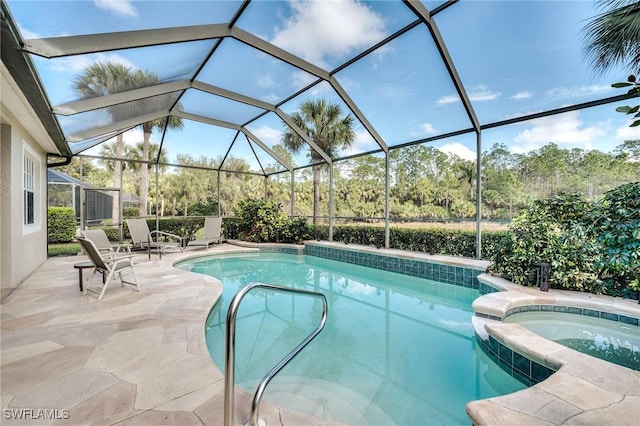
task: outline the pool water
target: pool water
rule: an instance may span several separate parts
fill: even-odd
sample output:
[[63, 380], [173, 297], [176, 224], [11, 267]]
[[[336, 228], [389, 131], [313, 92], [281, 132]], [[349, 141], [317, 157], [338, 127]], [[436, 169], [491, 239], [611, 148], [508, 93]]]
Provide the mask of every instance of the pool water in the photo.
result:
[[541, 336], [583, 353], [636, 370], [640, 370], [640, 327], [610, 320], [582, 315], [569, 313], [547, 312], [536, 311], [513, 314], [506, 318], [505, 322], [516, 323]]
[[[479, 295], [477, 290], [315, 257], [278, 254], [254, 254], [217, 257], [183, 262], [179, 268], [214, 276], [224, 283], [222, 299], [211, 311], [207, 323], [207, 343], [212, 357], [220, 368], [224, 368], [224, 331], [227, 308], [234, 294], [246, 284], [256, 281], [322, 292], [326, 295], [329, 306], [327, 325], [317, 338], [274, 378], [267, 389], [264, 398], [274, 404], [313, 415], [326, 420], [355, 425], [387, 425], [470, 424], [464, 406], [469, 401], [514, 392], [525, 387], [488, 358], [475, 341], [471, 304]], [[245, 296], [238, 312], [236, 336], [236, 383], [253, 394], [259, 379], [317, 326], [321, 315], [321, 302], [315, 298], [257, 290]]]

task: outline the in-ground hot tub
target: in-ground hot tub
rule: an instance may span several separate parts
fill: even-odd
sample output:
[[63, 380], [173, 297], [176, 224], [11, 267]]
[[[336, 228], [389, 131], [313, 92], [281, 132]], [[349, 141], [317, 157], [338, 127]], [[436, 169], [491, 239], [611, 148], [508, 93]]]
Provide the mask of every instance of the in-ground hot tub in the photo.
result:
[[504, 323], [516, 323], [541, 336], [583, 353], [636, 370], [640, 370], [640, 326], [632, 321], [624, 321], [626, 317], [610, 314], [611, 318], [607, 317], [595, 316], [596, 311], [587, 310], [588, 314], [580, 313], [571, 313], [567, 307], [567, 312], [545, 311], [532, 311], [516, 313], [508, 316], [504, 319]]

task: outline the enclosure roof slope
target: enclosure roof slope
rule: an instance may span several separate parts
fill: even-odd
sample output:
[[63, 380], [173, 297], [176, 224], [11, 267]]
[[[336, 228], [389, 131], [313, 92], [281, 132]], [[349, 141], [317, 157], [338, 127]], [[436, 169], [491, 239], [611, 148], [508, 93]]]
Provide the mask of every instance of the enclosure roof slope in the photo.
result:
[[[598, 11], [588, 2], [380, 1], [236, 1], [40, 1], [2, 0], [2, 58], [31, 102], [63, 155], [109, 156], [103, 146], [120, 134], [131, 144], [141, 141], [143, 124], [160, 149], [152, 162], [181, 163], [185, 158], [214, 157], [217, 169], [232, 169], [232, 158], [241, 159], [253, 173], [268, 174], [310, 165], [312, 158], [325, 163], [362, 154], [387, 152], [391, 148], [425, 142], [458, 148], [460, 155], [476, 152], [475, 139], [462, 135], [543, 116], [621, 100], [625, 96], [610, 86], [626, 74], [620, 69], [605, 75], [595, 75], [581, 56], [581, 29]], [[323, 99], [335, 104], [355, 119], [355, 142], [329, 153], [297, 126], [293, 117], [304, 101]], [[310, 150], [283, 150], [283, 133], [296, 131]], [[117, 84], [98, 74], [110, 65], [131, 77]], [[505, 134], [501, 140], [518, 140]], [[613, 112], [611, 120], [622, 120]]]

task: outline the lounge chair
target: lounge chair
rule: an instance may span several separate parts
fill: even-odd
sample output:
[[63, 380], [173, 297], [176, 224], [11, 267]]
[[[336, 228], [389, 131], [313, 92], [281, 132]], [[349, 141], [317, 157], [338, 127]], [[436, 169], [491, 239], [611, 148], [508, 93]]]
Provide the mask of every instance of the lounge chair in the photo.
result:
[[[91, 292], [99, 294], [98, 301], [101, 301], [108, 286], [117, 273], [123, 287], [127, 284], [135, 287], [138, 292], [140, 288], [135, 275], [132, 253], [115, 253], [102, 255], [92, 240], [82, 237], [78, 237], [77, 240], [82, 246], [95, 268], [93, 273], [98, 272], [102, 274], [103, 278], [101, 286], [96, 287], [87, 284], [84, 289], [84, 294]], [[126, 272], [130, 272], [134, 281], [126, 281], [122, 275]]]
[[203, 247], [208, 248], [210, 244], [220, 243], [222, 217], [205, 217], [204, 227], [203, 238], [197, 240], [189, 241], [187, 245], [189, 247]]
[[112, 244], [109, 240], [104, 230], [102, 229], [92, 229], [88, 230], [80, 231], [80, 236], [90, 240], [94, 243], [100, 253], [105, 254], [111, 253], [130, 252], [130, 244]]
[[[183, 238], [177, 235], [161, 231], [150, 231], [146, 219], [126, 219], [127, 224], [131, 236], [132, 246], [147, 250], [149, 258], [150, 259], [151, 250], [154, 249], [158, 251], [161, 259], [163, 252], [169, 249], [178, 249], [182, 251], [184, 246], [183, 242]], [[166, 241], [161, 241], [159, 237], [171, 238], [176, 242]]]

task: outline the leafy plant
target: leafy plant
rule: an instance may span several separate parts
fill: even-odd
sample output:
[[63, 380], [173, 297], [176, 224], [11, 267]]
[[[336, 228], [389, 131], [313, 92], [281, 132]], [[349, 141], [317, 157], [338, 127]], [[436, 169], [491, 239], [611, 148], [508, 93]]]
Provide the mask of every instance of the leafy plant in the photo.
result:
[[48, 207], [48, 243], [61, 243], [70, 242], [76, 234], [76, 219], [75, 210], [70, 207]]
[[636, 291], [640, 288], [640, 181], [620, 186], [613, 190], [606, 193], [603, 199], [589, 215], [592, 221], [592, 227], [598, 242], [602, 247], [606, 255], [601, 265], [604, 269], [603, 278], [615, 289], [624, 293], [626, 289]]
[[607, 193], [602, 201], [589, 202], [580, 196], [572, 194], [534, 202], [531, 208], [516, 218], [510, 227], [510, 238], [501, 243], [489, 269], [516, 283], [524, 285], [535, 285], [537, 268], [540, 262], [550, 263], [549, 283], [552, 288], [560, 288], [629, 297], [637, 297], [640, 277], [640, 182], [621, 186]]
[[[611, 86], [615, 88], [620, 88], [631, 87], [628, 92], [629, 95], [640, 96], [640, 82], [638, 82], [635, 75], [630, 75], [626, 82], [615, 83]], [[630, 127], [640, 126], [640, 105], [636, 105], [632, 107], [630, 106], [621, 106], [616, 108], [616, 111], [622, 113], [629, 115], [633, 115], [634, 120]]]
[[238, 238], [248, 241], [257, 242], [267, 242], [300, 243], [305, 239], [311, 238], [311, 230], [308, 225], [306, 218], [296, 218], [290, 219], [282, 210], [282, 205], [274, 200], [260, 199], [249, 200], [241, 201], [238, 206], [238, 213], [241, 219], [237, 225], [237, 234]]

